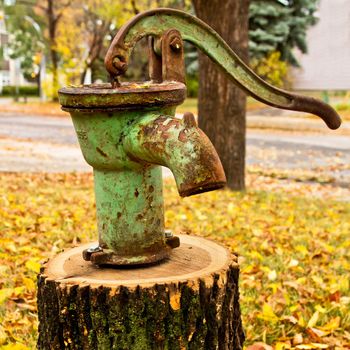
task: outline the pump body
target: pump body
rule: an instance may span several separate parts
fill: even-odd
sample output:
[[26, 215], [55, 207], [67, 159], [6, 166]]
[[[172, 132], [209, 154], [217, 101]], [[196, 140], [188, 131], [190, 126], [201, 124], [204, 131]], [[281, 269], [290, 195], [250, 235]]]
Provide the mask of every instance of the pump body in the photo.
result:
[[99, 245], [85, 251], [84, 258], [97, 264], [136, 265], [156, 262], [168, 256], [171, 249], [179, 245], [177, 238], [165, 232], [163, 202], [161, 165], [166, 166], [172, 170], [181, 196], [187, 196], [225, 186], [226, 179], [218, 155], [209, 140], [197, 126], [194, 117], [186, 116], [182, 119], [175, 118], [175, 106], [182, 103], [186, 95], [185, 84], [173, 82], [160, 84], [124, 84], [117, 89], [89, 86], [78, 88], [65, 88], [60, 90], [60, 100], [64, 109], [70, 112], [84, 158], [94, 169], [95, 192], [99, 239]]

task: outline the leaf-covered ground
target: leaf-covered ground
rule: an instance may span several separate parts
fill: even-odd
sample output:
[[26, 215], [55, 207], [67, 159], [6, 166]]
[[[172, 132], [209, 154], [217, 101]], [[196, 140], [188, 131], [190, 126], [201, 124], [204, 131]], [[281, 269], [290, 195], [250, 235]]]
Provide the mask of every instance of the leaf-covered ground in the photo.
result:
[[[207, 236], [222, 242], [240, 256], [241, 270], [241, 304], [248, 345], [255, 343], [250, 349], [269, 349], [268, 343], [276, 349], [341, 349], [350, 348], [350, 203], [341, 199], [341, 190], [327, 185], [315, 185], [285, 182], [251, 173], [248, 177], [249, 191], [241, 194], [228, 191], [217, 191], [181, 200], [172, 181], [168, 181], [165, 186], [166, 208], [166, 224], [172, 231]], [[93, 199], [92, 176], [87, 174], [1, 174], [0, 181], [0, 349], [35, 349], [37, 319], [35, 302], [36, 276], [40, 267], [40, 262], [55, 255], [63, 248], [95, 238], [95, 219]], [[322, 199], [316, 198], [313, 194], [321, 195]]]

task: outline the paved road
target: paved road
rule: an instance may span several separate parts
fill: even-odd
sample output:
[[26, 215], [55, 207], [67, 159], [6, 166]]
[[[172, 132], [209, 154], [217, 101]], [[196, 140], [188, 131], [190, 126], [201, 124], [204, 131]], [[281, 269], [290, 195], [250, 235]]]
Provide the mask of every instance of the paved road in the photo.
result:
[[[62, 118], [1, 114], [0, 119], [0, 171], [87, 171], [91, 170], [82, 157], [77, 141], [71, 120], [67, 118]], [[292, 169], [312, 169], [320, 167], [328, 167], [330, 173], [342, 182], [350, 182], [350, 170], [344, 169], [340, 171], [334, 172], [334, 164], [346, 169], [350, 164], [350, 136], [341, 136], [325, 129], [324, 133], [279, 132], [268, 130], [248, 130], [247, 139], [247, 163], [251, 165], [259, 165], [265, 168]]]

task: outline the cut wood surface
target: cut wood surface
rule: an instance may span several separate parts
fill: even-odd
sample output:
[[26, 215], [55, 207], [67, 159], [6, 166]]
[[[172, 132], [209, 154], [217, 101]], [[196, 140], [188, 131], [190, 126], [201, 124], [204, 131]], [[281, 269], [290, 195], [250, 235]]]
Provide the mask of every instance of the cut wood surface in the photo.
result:
[[44, 266], [38, 280], [39, 339], [38, 349], [116, 349], [120, 350], [171, 349], [241, 349], [244, 337], [240, 317], [238, 285], [239, 267], [235, 257], [230, 254], [227, 249], [212, 241], [197, 236], [179, 235], [181, 242], [180, 247], [173, 250], [170, 258], [161, 263], [150, 266], [127, 268], [99, 267], [83, 260], [81, 252], [92, 244], [87, 244], [70, 249], [57, 256]]

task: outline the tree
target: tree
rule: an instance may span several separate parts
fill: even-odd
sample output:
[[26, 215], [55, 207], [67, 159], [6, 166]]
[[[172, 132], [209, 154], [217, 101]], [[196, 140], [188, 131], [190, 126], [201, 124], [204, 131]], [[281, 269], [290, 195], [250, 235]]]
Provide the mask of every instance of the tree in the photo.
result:
[[[199, 114], [199, 125], [212, 141], [220, 156], [226, 174], [228, 187], [234, 190], [243, 190], [245, 186], [244, 176], [245, 168], [245, 133], [246, 129], [245, 112], [246, 98], [245, 93], [235, 86], [204, 54], [199, 54], [200, 71], [199, 72], [200, 82], [198, 108]], [[209, 2], [205, 0], [192, 0], [197, 16], [219, 33], [222, 37], [235, 51], [246, 62], [248, 58], [248, 28], [249, 0], [213, 0]]]
[[24, 5], [11, 6], [4, 4], [3, 6], [6, 16], [6, 25], [7, 29], [10, 34], [9, 45], [9, 54], [12, 59], [20, 58], [21, 69], [25, 78], [30, 81], [36, 81], [39, 85], [40, 61], [45, 49], [45, 45], [41, 35], [43, 23], [41, 22], [32, 9], [27, 9]]
[[[118, 1], [112, 0], [75, 0], [69, 12], [65, 13], [58, 27], [58, 33], [56, 41], [56, 47], [62, 59], [62, 66], [70, 83], [83, 83], [88, 69], [91, 70], [93, 82], [99, 78], [103, 80], [107, 80], [106, 72], [104, 65], [104, 57], [110, 43], [111, 38], [116, 34], [117, 30], [128, 20], [135, 15], [145, 10], [162, 6], [178, 7], [186, 6], [186, 1], [182, 0], [141, 0]], [[130, 66], [124, 78], [130, 80], [143, 80], [148, 73], [147, 40], [144, 40], [136, 46], [131, 62]]]
[[[52, 83], [54, 91], [57, 91], [59, 85], [58, 82], [59, 54], [57, 50], [57, 29], [59, 24], [63, 17], [64, 13], [75, 0], [17, 0], [11, 6], [14, 10], [14, 14], [17, 14], [18, 9], [25, 8], [25, 14], [31, 18], [31, 16], [35, 16], [38, 20], [39, 23], [43, 23], [41, 33], [42, 39], [45, 43], [49, 54], [53, 79]], [[56, 95], [54, 99], [58, 99]]]
[[293, 53], [295, 47], [305, 53], [307, 52], [306, 34], [308, 28], [317, 22], [316, 13], [319, 0], [252, 0], [249, 11], [249, 44], [250, 58], [259, 59], [265, 58], [273, 52], [280, 52], [282, 61], [298, 66], [298, 62]]
[[67, 83], [83, 83], [88, 70], [91, 69], [93, 74], [92, 80], [96, 79], [95, 69], [99, 70], [100, 61], [105, 53], [113, 30], [116, 26], [117, 20], [123, 23], [126, 16], [124, 14], [125, 6], [115, 6], [115, 1], [89, 0], [75, 0], [74, 4], [63, 17], [57, 29], [57, 34], [56, 46], [62, 60], [61, 67], [67, 79]]

